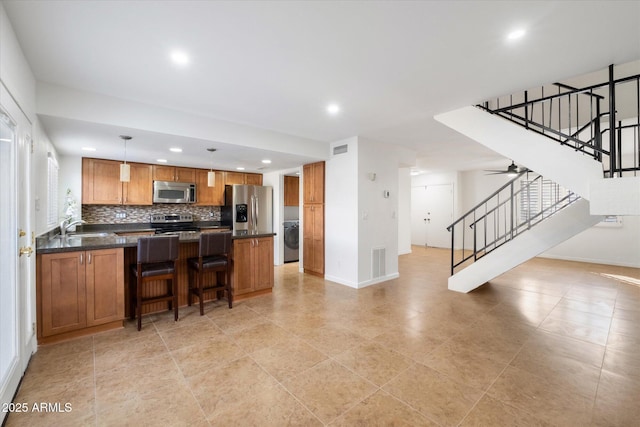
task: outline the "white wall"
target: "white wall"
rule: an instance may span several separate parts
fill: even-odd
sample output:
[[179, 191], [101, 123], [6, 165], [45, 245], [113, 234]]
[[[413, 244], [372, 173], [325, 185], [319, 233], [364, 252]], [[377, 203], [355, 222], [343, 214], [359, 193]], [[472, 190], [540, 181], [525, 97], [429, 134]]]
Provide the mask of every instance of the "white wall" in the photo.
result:
[[348, 152], [331, 157], [326, 163], [325, 168], [325, 278], [352, 287], [358, 287], [358, 190], [358, 137], [354, 137], [331, 144], [330, 148], [332, 151], [334, 146], [348, 144]]
[[3, 5], [0, 2], [0, 80], [30, 121], [35, 123], [36, 82], [34, 76], [17, 40], [11, 24], [7, 16]]
[[[31, 179], [33, 186], [33, 192], [32, 196], [34, 201], [35, 219], [35, 234], [39, 235], [57, 227], [57, 221], [53, 224], [47, 224], [47, 218], [49, 198], [48, 191], [48, 160], [49, 152], [56, 159], [61, 171], [60, 162], [60, 157], [55, 148], [42, 128], [38, 121], [35, 122], [33, 136], [33, 147]], [[60, 213], [62, 206], [59, 201], [59, 193], [51, 196], [58, 199], [58, 212]], [[59, 190], [60, 188], [60, 179], [59, 181]]]
[[596, 263], [640, 268], [640, 216], [623, 216], [621, 227], [614, 227], [598, 225], [588, 229], [574, 237], [543, 253], [540, 257]]
[[411, 177], [409, 168], [400, 168], [398, 172], [398, 250], [398, 255], [401, 255], [411, 253]]
[[12, 26], [6, 14], [4, 7], [0, 2], [0, 80], [2, 84], [10, 94], [31, 123], [31, 136], [33, 144], [33, 151], [31, 165], [31, 186], [33, 206], [34, 232], [38, 235], [54, 227], [47, 226], [47, 163], [48, 153], [52, 153], [54, 157], [58, 158], [58, 154], [37, 119], [36, 112], [36, 80], [15, 36]]
[[[331, 148], [348, 143], [348, 152], [331, 157], [327, 162], [325, 183], [326, 187], [325, 224], [325, 278], [356, 288], [363, 287], [398, 276], [398, 252], [399, 238], [398, 234], [399, 200], [399, 168], [415, 161], [415, 152], [403, 150], [360, 137], [356, 137], [331, 144]], [[378, 278], [372, 278], [372, 249], [382, 247], [386, 249], [385, 268], [385, 276]], [[384, 191], [389, 191], [389, 198], [383, 197]], [[375, 173], [375, 181], [369, 175]]]
[[[358, 288], [398, 276], [398, 202], [399, 160], [394, 147], [379, 143], [363, 138], [358, 138], [358, 236]], [[385, 275], [381, 279], [372, 277], [372, 252], [373, 248], [385, 248], [386, 252], [385, 263]], [[389, 198], [384, 197], [384, 191], [389, 191]], [[373, 181], [371, 174], [376, 174]]]
[[59, 201], [58, 203], [61, 220], [64, 216], [63, 208], [64, 210], [67, 189], [70, 189], [72, 194], [75, 199], [78, 206], [78, 217], [81, 217], [82, 193], [82, 157], [78, 156], [65, 156], [61, 155], [58, 158], [60, 168], [59, 179]]

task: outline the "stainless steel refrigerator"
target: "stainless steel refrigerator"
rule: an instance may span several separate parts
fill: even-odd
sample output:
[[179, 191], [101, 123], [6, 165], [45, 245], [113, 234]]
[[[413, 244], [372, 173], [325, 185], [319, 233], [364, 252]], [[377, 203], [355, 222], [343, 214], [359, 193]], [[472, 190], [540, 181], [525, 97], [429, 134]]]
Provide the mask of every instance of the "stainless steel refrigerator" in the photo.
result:
[[261, 234], [273, 232], [273, 189], [269, 186], [243, 185], [225, 185], [225, 208], [223, 211], [223, 221], [231, 224], [235, 234]]

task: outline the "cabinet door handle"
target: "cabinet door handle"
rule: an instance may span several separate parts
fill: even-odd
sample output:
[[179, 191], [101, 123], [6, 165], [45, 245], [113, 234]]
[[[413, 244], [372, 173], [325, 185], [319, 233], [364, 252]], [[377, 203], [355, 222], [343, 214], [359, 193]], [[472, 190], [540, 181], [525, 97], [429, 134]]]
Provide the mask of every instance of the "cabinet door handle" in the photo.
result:
[[92, 260], [92, 255], [90, 251], [88, 254], [88, 264], [91, 264]]
[[80, 264], [82, 265], [84, 261], [84, 258], [83, 253], [80, 253]]

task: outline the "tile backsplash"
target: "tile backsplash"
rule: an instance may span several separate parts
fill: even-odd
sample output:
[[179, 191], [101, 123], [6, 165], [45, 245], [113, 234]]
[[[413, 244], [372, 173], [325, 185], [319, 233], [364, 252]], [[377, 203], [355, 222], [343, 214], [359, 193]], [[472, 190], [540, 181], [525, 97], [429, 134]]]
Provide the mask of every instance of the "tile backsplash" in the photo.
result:
[[89, 224], [110, 224], [141, 223], [148, 222], [151, 214], [192, 214], [194, 221], [221, 221], [221, 210], [219, 206], [196, 206], [185, 204], [161, 204], [149, 206], [129, 206], [107, 205], [82, 205], [82, 219]]

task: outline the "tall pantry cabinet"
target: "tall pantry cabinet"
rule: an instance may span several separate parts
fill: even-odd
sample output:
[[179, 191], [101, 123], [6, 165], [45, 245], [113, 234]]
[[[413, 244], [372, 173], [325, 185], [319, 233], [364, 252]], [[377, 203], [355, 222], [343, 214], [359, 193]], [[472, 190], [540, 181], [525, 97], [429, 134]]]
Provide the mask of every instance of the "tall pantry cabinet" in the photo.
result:
[[316, 274], [314, 275], [324, 276], [324, 200], [325, 185], [324, 187], [325, 162], [318, 162], [316, 163], [304, 165], [303, 170], [304, 194], [303, 199], [304, 203], [303, 208], [303, 266], [305, 273]]

